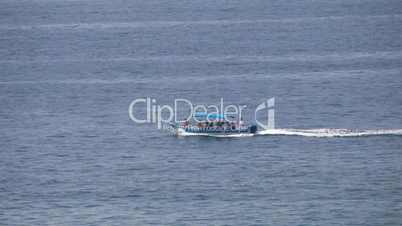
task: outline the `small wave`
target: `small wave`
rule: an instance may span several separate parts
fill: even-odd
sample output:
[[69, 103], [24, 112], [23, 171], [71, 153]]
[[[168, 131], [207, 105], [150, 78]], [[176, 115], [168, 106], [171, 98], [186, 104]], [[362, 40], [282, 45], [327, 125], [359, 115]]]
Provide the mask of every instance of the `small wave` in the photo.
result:
[[111, 84], [132, 83], [137, 83], [145, 81], [144, 79], [116, 79], [112, 80], [112, 79], [108, 80], [102, 79], [70, 79], [68, 80], [41, 80], [37, 81], [31, 80], [24, 81], [26, 80], [16, 81], [0, 81], [0, 85], [10, 85], [14, 84], [16, 85], [35, 84]]
[[[183, 77], [185, 75], [175, 75], [176, 83], [188, 83], [214, 81], [231, 79], [233, 81], [253, 78], [255, 80], [279, 77], [289, 77], [293, 78], [296, 77], [301, 78], [307, 76], [324, 78], [323, 77], [331, 78], [335, 77], [339, 78], [343, 76], [360, 76], [364, 74], [366, 76], [376, 76], [380, 74], [383, 76], [387, 76], [392, 75], [392, 76], [399, 75], [402, 68], [386, 69], [380, 69], [341, 70], [322, 71], [293, 73], [277, 73], [263, 74], [255, 73], [233, 74], [213, 74], [206, 76], [189, 75], [187, 74]], [[22, 80], [0, 81], [0, 85], [38, 85], [43, 84], [66, 85], [91, 85], [128, 84], [156, 84], [161, 84], [161, 82], [171, 82], [172, 78], [171, 75], [159, 76], [152, 74], [149, 74], [134, 78], [97, 79], [93, 78], [72, 79], [54, 80]]]
[[343, 52], [324, 54], [310, 54], [302, 53], [304, 54], [281, 55], [171, 55], [149, 56], [124, 56], [109, 58], [82, 58], [78, 57], [62, 58], [45, 58], [23, 59], [1, 59], [0, 64], [37, 64], [60, 63], [66, 62], [71, 63], [82, 63], [93, 62], [97, 63], [112, 62], [161, 62], [172, 63], [179, 62], [177, 63], [188, 62], [223, 62], [236, 63], [273, 62], [278, 63], [301, 62], [326, 62], [358, 60], [365, 60], [369, 59], [376, 60], [397, 60], [402, 58], [402, 51], [396, 50], [391, 51], [359, 52]]
[[258, 132], [258, 135], [289, 135], [294, 136], [317, 137], [353, 137], [374, 136], [384, 136], [389, 135], [398, 136], [402, 136], [402, 129], [385, 129], [367, 130], [345, 129], [338, 129], [322, 128], [320, 129], [271, 129], [265, 130]]
[[362, 19], [366, 20], [391, 19], [401, 19], [402, 14], [391, 14], [387, 15], [369, 15], [365, 16], [357, 15], [333, 16], [309, 17], [281, 18], [259, 19], [228, 20], [212, 20], [166, 21], [144, 21], [122, 22], [105, 22], [65, 24], [43, 24], [21, 25], [12, 25], [0, 24], [0, 30], [12, 30], [19, 29], [17, 30], [56, 29], [85, 30], [92, 29], [96, 30], [105, 29], [126, 29], [149, 28], [155, 27], [158, 28], [163, 27], [186, 26], [220, 26], [250, 24], [282, 23], [292, 23], [309, 22], [325, 20], [351, 20]]

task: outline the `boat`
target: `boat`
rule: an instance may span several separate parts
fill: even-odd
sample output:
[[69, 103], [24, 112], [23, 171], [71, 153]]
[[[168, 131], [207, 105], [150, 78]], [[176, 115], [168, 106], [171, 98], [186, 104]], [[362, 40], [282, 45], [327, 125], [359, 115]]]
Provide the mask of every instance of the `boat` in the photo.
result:
[[252, 136], [256, 134], [258, 129], [256, 125], [246, 125], [241, 118], [226, 114], [218, 114], [212, 113], [208, 114], [204, 112], [198, 112], [193, 115], [192, 120], [188, 120], [180, 123], [172, 123], [171, 126], [176, 136], [204, 136], [227, 137]]

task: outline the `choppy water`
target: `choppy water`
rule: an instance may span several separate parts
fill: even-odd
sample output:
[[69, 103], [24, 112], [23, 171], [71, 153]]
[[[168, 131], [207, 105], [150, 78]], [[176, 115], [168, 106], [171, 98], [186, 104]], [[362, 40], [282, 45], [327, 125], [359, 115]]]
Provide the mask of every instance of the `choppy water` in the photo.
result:
[[[402, 58], [402, 3], [396, 0], [274, 1], [154, 1], [77, 1], [45, 0], [19, 1], [3, 0], [0, 6], [0, 225], [399, 225], [402, 221]], [[186, 98], [198, 104], [217, 104], [222, 96], [227, 103], [246, 104], [252, 109], [267, 98], [276, 97], [276, 130], [269, 135], [243, 138], [174, 137], [156, 129], [155, 125], [136, 125], [129, 120], [127, 109], [132, 99], [148, 96], [156, 98], [159, 104], [171, 104], [175, 98]]]

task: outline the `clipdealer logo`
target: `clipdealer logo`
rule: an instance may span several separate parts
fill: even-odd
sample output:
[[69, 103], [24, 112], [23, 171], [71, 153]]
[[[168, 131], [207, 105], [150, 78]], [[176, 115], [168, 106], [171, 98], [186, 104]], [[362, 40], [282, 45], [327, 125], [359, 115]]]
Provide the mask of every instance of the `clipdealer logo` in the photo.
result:
[[[163, 124], [172, 123], [179, 123], [192, 120], [198, 122], [198, 118], [194, 117], [195, 113], [203, 112], [203, 113], [207, 114], [207, 120], [209, 114], [220, 114], [224, 115], [226, 121], [234, 121], [234, 119], [230, 117], [226, 117], [228, 115], [237, 115], [237, 117], [241, 119], [247, 106], [245, 105], [236, 105], [232, 104], [228, 105], [224, 105], [224, 99], [220, 97], [220, 101], [219, 105], [199, 105], [193, 104], [190, 100], [182, 98], [175, 99], [173, 105], [159, 105], [156, 99], [149, 97], [144, 98], [138, 98], [133, 100], [130, 104], [128, 109], [129, 117], [133, 122], [141, 124], [150, 123], [156, 124], [159, 130], [161, 129]], [[258, 105], [254, 111], [254, 120], [256, 124], [264, 129], [275, 129], [275, 98], [273, 97], [263, 101], [263, 102]], [[189, 109], [188, 114], [179, 118], [178, 113], [179, 106]], [[265, 112], [267, 117], [264, 124], [258, 116], [262, 113], [259, 112]], [[145, 114], [140, 115], [141, 111], [145, 107]]]

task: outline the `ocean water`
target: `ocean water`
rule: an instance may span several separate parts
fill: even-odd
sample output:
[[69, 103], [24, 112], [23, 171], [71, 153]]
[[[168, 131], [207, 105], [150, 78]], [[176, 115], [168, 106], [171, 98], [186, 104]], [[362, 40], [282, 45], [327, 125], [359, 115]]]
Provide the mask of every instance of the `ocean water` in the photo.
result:
[[[211, 0], [200, 1], [56, 0], [1, 0], [0, 8], [0, 225], [401, 225], [402, 220], [402, 3], [398, 0], [294, 0], [286, 1], [264, 0], [237, 1]], [[128, 108], [131, 101], [143, 97], [154, 97], [158, 104], [172, 104], [175, 98], [186, 98], [197, 104], [216, 104], [224, 97], [225, 103], [243, 104], [252, 109], [268, 98], [275, 97], [276, 130], [263, 132], [262, 136], [233, 138], [191, 137], [175, 137], [157, 129], [154, 124], [135, 124], [129, 119]]]

